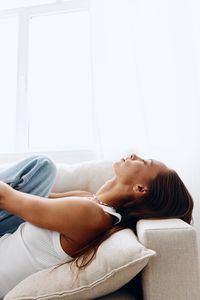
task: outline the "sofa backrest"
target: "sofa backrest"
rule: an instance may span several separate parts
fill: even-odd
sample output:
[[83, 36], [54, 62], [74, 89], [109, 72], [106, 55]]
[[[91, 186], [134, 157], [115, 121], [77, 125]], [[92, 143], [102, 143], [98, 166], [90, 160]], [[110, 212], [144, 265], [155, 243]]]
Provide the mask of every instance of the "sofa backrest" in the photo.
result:
[[112, 168], [113, 162], [111, 161], [90, 161], [74, 164], [57, 164], [57, 174], [56, 178], [55, 183], [52, 190], [54, 192], [60, 192], [74, 190], [84, 190], [92, 192], [96, 192], [102, 184], [104, 184], [107, 180], [111, 179], [114, 174], [113, 167]]

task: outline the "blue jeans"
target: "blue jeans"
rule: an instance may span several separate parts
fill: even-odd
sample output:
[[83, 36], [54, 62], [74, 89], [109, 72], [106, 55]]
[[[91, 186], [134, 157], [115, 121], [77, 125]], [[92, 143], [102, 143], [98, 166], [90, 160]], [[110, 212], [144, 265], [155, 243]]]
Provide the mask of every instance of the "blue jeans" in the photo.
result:
[[[47, 197], [53, 185], [55, 179], [56, 173], [56, 168], [53, 162], [48, 158], [39, 154], [38, 156], [32, 156], [28, 158], [18, 162], [6, 168], [0, 169], [0, 180], [8, 184], [15, 189], [23, 192], [32, 194], [44, 197]], [[0, 210], [0, 236], [6, 233], [13, 233], [24, 220], [4, 210]]]

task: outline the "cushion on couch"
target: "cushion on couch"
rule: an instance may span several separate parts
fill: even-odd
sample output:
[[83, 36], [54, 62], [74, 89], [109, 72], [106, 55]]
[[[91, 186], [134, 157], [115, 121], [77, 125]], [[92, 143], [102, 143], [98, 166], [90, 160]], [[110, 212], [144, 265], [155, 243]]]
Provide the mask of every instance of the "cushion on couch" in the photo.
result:
[[59, 192], [77, 190], [86, 190], [92, 192], [96, 192], [100, 187], [100, 186], [113, 177], [114, 173], [113, 166], [112, 168], [113, 162], [111, 161], [88, 161], [90, 162], [85, 162], [73, 164], [57, 164], [57, 174], [54, 186], [53, 187], [52, 192]]
[[138, 241], [134, 233], [129, 229], [124, 229], [114, 234], [108, 239], [101, 244], [97, 252], [96, 257], [84, 270], [79, 271], [78, 276], [76, 267], [71, 268], [71, 263], [64, 264], [55, 268], [53, 267], [34, 274], [25, 279], [21, 282], [4, 297], [5, 300], [18, 299], [33, 299], [51, 299], [56, 300], [60, 299], [75, 300], [93, 299], [110, 293], [118, 289], [129, 281], [145, 267], [151, 257], [155, 255], [154, 251], [146, 248], [141, 244]]

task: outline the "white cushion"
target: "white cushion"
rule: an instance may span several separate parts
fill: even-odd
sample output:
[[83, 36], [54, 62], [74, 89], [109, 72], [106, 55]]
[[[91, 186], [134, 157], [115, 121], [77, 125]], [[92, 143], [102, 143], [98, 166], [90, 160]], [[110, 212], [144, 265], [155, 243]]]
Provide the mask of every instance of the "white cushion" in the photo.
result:
[[92, 161], [88, 162], [84, 162], [76, 164], [57, 164], [57, 174], [54, 186], [52, 190], [54, 192], [60, 192], [72, 190], [86, 190], [92, 192], [96, 192], [102, 184], [103, 184], [114, 175], [112, 166], [113, 162], [111, 161]]
[[146, 248], [141, 244], [138, 241], [134, 233], [129, 229], [125, 229], [114, 234], [108, 239], [101, 244], [97, 252], [96, 258], [83, 270], [81, 270], [77, 277], [77, 267], [71, 268], [71, 263], [66, 264], [41, 271], [30, 276], [20, 283], [4, 297], [5, 300], [18, 299], [52, 299], [56, 300], [61, 299], [76, 300], [93, 299], [110, 293], [118, 289], [132, 279], [137, 273], [141, 271], [148, 262], [150, 257], [156, 254], [155, 252]]

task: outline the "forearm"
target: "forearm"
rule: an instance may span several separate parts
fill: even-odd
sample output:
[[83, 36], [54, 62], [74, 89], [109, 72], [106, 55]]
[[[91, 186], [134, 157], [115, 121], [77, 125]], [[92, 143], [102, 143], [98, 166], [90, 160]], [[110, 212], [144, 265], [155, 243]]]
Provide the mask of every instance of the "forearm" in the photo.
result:
[[83, 197], [87, 197], [87, 196], [89, 197], [93, 195], [91, 192], [79, 190], [75, 190], [77, 191], [70, 191], [58, 193], [50, 193], [48, 197], [51, 198], [58, 198], [74, 196]]
[[37, 206], [38, 199], [40, 199], [45, 202], [50, 202], [50, 200], [45, 198], [24, 193], [18, 191], [5, 184], [0, 183], [0, 209], [2, 209], [7, 211], [12, 214], [17, 216], [27, 221], [35, 223], [34, 222], [34, 216], [39, 214]]
[[63, 219], [63, 215], [65, 206], [65, 202], [64, 198], [60, 199], [52, 199], [51, 201], [47, 198], [45, 198], [29, 194], [24, 193], [16, 190], [4, 183], [0, 182], [0, 208], [20, 217], [21, 218], [37, 226], [52, 230], [57, 230], [62, 227]]

